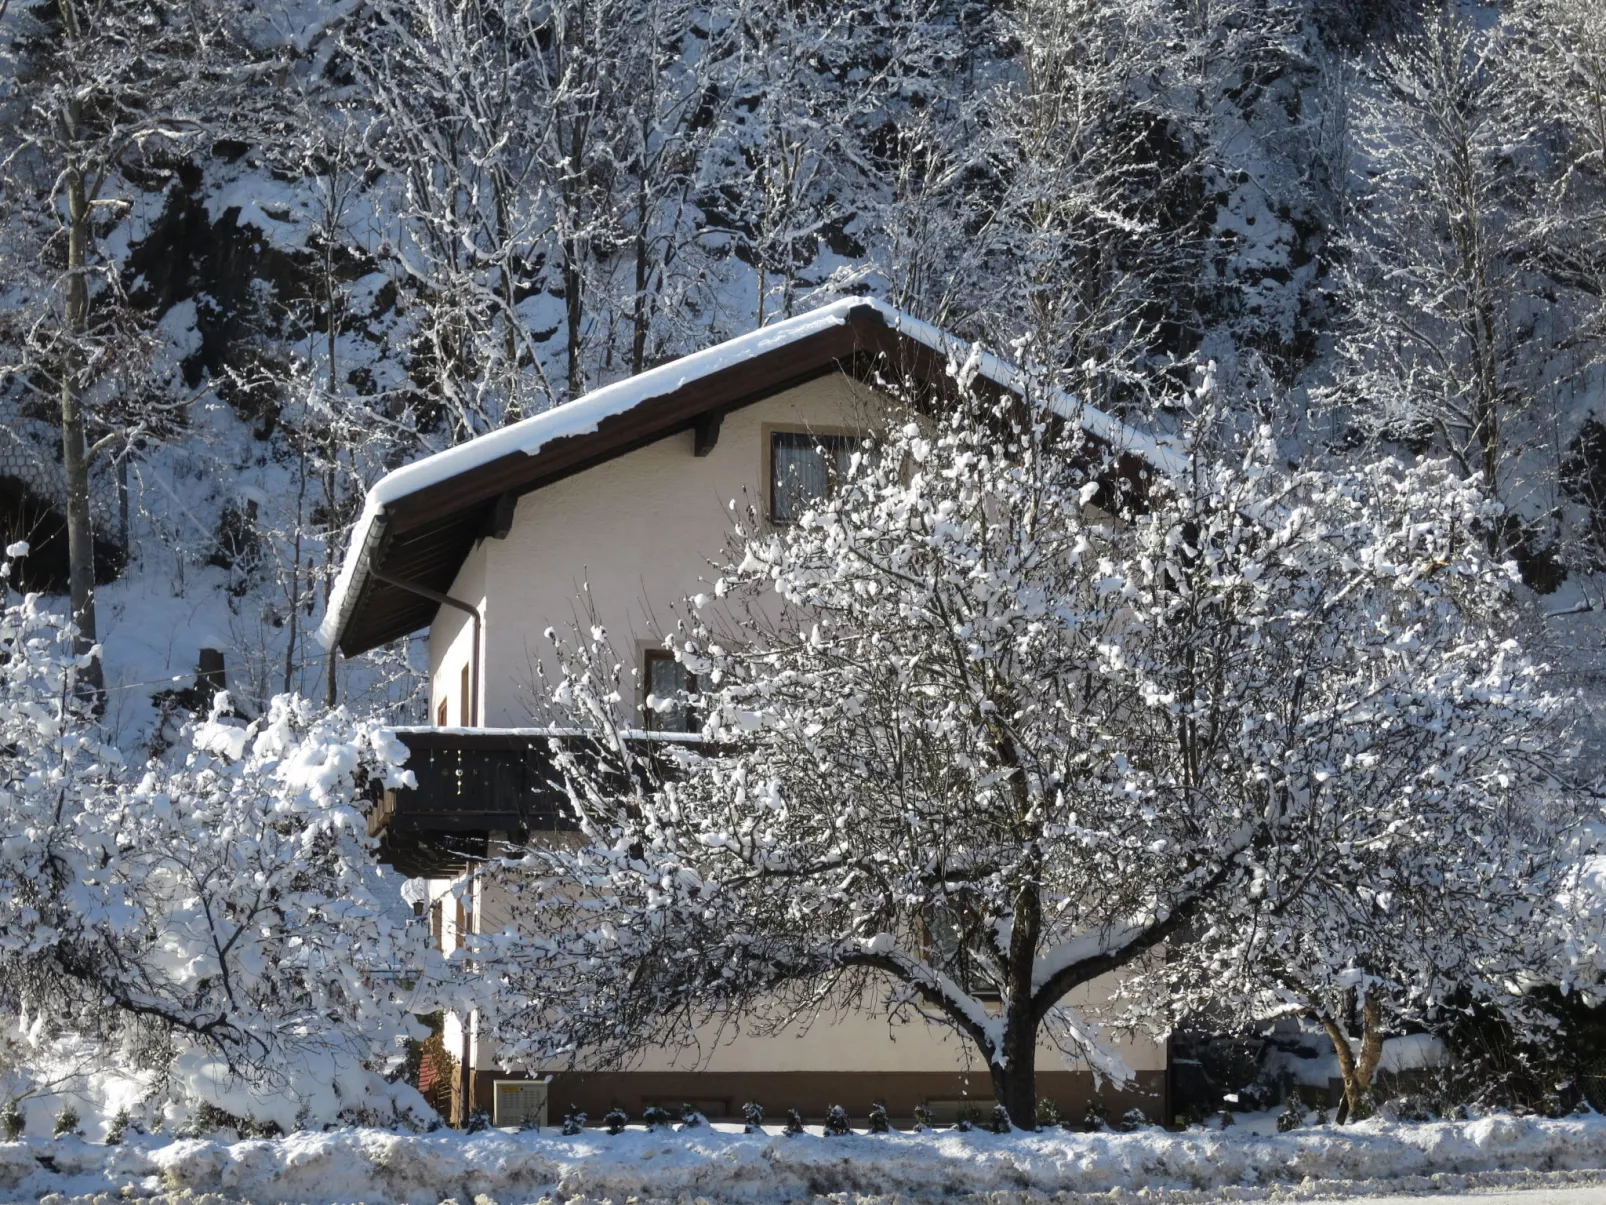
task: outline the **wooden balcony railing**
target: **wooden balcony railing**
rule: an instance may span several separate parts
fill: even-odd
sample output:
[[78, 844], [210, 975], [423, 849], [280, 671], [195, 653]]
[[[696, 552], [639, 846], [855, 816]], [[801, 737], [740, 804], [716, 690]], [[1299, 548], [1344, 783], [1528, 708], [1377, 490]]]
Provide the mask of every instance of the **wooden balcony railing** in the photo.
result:
[[[368, 814], [368, 832], [380, 840], [381, 858], [406, 875], [453, 875], [491, 854], [491, 841], [521, 844], [539, 833], [571, 831], [577, 827], [552, 762], [551, 741], [584, 740], [575, 734], [541, 729], [400, 728], [394, 733], [410, 751], [405, 767], [415, 775], [416, 788], [385, 790], [374, 799]], [[646, 744], [695, 742], [695, 738], [681, 733], [642, 733], [632, 738]]]

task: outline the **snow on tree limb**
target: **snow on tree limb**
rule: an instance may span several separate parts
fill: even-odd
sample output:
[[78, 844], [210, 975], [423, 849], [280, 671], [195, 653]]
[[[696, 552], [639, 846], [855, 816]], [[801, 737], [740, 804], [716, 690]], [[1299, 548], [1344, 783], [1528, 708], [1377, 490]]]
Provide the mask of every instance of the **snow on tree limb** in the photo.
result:
[[[358, 804], [367, 783], [405, 784], [404, 747], [382, 729], [283, 695], [254, 723], [228, 720], [225, 694], [208, 721], [190, 727], [168, 759], [135, 769], [102, 740], [72, 689], [85, 660], [72, 652], [73, 629], [31, 596], [0, 613], [0, 885], [0, 1002], [9, 1011], [47, 1019], [49, 1033], [142, 1034], [166, 1051], [160, 1063], [190, 1099], [291, 1128], [301, 1112], [327, 1120], [382, 1100], [413, 1106], [418, 1123], [428, 1119], [427, 1105], [382, 1083], [377, 1074], [401, 1058], [416, 1028], [408, 1012], [429, 1006], [433, 972], [420, 934], [396, 915]], [[402, 981], [421, 977], [421, 987], [403, 990]]]

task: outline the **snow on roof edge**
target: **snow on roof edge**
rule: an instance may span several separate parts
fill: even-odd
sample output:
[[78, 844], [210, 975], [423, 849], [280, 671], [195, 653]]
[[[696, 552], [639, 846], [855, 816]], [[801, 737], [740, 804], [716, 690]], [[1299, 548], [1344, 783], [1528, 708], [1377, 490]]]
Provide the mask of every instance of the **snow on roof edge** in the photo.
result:
[[[755, 330], [598, 389], [539, 414], [391, 470], [369, 488], [316, 636], [322, 648], [333, 649], [347, 621], [357, 579], [382, 534], [385, 506], [515, 451], [533, 456], [552, 440], [593, 433], [607, 418], [765, 352], [848, 321], [851, 312], [861, 307], [871, 308], [891, 327], [955, 361], [966, 362], [975, 346], [876, 299], [848, 298]], [[1059, 415], [1077, 420], [1085, 431], [1114, 447], [1134, 451], [1166, 473], [1179, 473], [1183, 462], [1175, 452], [1111, 416], [1055, 388], [1046, 402]], [[1012, 392], [1025, 394], [1030, 380], [1024, 372], [988, 352], [978, 352], [975, 363], [980, 374]]]
[[[1076, 420], [1083, 430], [1112, 447], [1135, 452], [1163, 472], [1174, 475], [1183, 471], [1184, 459], [1177, 452], [1120, 420], [1056, 388], [1049, 388], [1045, 399], [1048, 406], [1061, 417]], [[971, 356], [974, 345], [878, 300], [866, 299], [859, 303], [875, 309], [890, 326], [956, 362], [963, 363]], [[986, 351], [976, 354], [976, 366], [981, 375], [1014, 393], [1027, 397], [1032, 382], [1026, 372]]]

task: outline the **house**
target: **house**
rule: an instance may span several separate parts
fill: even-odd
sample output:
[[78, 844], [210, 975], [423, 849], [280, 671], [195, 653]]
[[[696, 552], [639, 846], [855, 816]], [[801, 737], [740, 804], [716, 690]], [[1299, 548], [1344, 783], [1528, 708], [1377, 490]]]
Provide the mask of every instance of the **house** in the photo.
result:
[[[824, 457], [876, 424], [888, 404], [877, 383], [896, 378], [937, 399], [953, 385], [949, 360], [967, 361], [971, 348], [883, 304], [855, 300], [835, 304], [722, 343], [398, 470], [375, 484], [357, 526], [320, 635], [350, 657], [427, 627], [431, 727], [403, 730], [418, 788], [387, 793], [370, 814], [370, 827], [395, 867], [428, 880], [433, 934], [450, 950], [462, 931], [498, 931], [507, 912], [481, 888], [460, 903], [452, 880], [476, 857], [566, 826], [563, 806], [546, 785], [547, 740], [534, 675], [547, 627], [565, 628], [578, 619], [582, 586], [618, 650], [636, 657], [642, 693], [671, 694], [681, 669], [659, 646], [673, 603], [694, 592], [729, 535], [732, 501], [782, 522], [829, 479]], [[555, 1115], [574, 1105], [596, 1117], [616, 1103], [637, 1114], [647, 1105], [692, 1103], [711, 1116], [732, 1116], [752, 1097], [818, 1117], [834, 1102], [859, 1113], [878, 1098], [898, 1117], [924, 1102], [936, 1111], [992, 1101], [987, 1069], [969, 1063], [967, 1044], [932, 1025], [889, 1028], [885, 1020], [850, 1012], [825, 1018], [795, 1037], [734, 1036], [688, 1066], [668, 1052], [648, 1051], [632, 1066], [559, 1072], [551, 1082], [548, 1109]], [[494, 1045], [476, 1035], [473, 1019], [450, 1018], [444, 1042], [460, 1063], [454, 1112], [488, 1106], [496, 1080], [523, 1078], [497, 1068]], [[1139, 478], [1154, 466], [1175, 468], [1173, 454], [1097, 411], [1055, 394], [1041, 399], [1117, 451], [1118, 472]], [[1134, 1039], [1123, 1052], [1138, 1081], [1105, 1101], [1118, 1114], [1133, 1106], [1169, 1121], [1166, 1046]], [[1039, 1089], [1067, 1111], [1082, 1109], [1095, 1088], [1091, 1071], [1065, 1067], [1045, 1042]], [[1023, 394], [1027, 385], [1017, 370], [987, 355], [973, 359], [980, 387]]]

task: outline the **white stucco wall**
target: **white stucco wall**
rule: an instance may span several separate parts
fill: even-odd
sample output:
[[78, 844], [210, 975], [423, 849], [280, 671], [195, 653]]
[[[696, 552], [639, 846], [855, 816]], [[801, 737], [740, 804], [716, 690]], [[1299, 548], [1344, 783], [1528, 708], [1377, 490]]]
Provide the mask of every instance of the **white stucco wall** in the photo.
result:
[[[709, 576], [708, 563], [723, 547], [732, 522], [728, 503], [763, 505], [767, 427], [824, 431], [865, 430], [883, 412], [869, 389], [853, 379], [835, 374], [734, 411], [724, 419], [718, 443], [707, 457], [695, 457], [691, 432], [678, 434], [520, 498], [508, 538], [480, 542], [449, 591], [455, 597], [485, 605], [483, 725], [519, 727], [544, 718], [533, 690], [535, 664], [550, 646], [542, 634], [550, 626], [565, 636], [584, 612], [580, 597], [583, 585], [618, 654], [639, 667], [644, 647], [658, 647], [663, 629], [674, 625], [673, 606]], [[459, 668], [467, 654], [467, 617], [443, 607], [430, 634], [432, 683], [431, 718], [441, 694], [455, 700]], [[448, 705], [452, 723], [458, 723], [455, 701]]]
[[[872, 992], [857, 1007], [823, 1008], [810, 1024], [798, 1023], [776, 1035], [709, 1028], [699, 1048], [645, 1051], [628, 1069], [639, 1071], [697, 1070], [718, 1071], [937, 1071], [970, 1070], [987, 1076], [975, 1045], [940, 1024], [923, 1022], [910, 1013], [907, 1020], [893, 1025], [877, 1007], [881, 995]], [[496, 884], [486, 884], [474, 914], [479, 933], [517, 931], [516, 906]], [[1165, 1045], [1143, 1037], [1115, 1040], [1109, 1042], [1132, 1071], [1161, 1071], [1166, 1067]], [[1107, 1003], [1118, 979], [1112, 975], [1095, 980], [1070, 994], [1065, 1003], [1086, 1023]], [[1063, 1056], [1046, 1031], [1038, 1045], [1039, 1070], [1086, 1070], [1086, 1064]], [[495, 1042], [482, 1038], [477, 1049], [476, 1067], [495, 1066]]]
[[[473, 623], [469, 616], [456, 608], [440, 607], [429, 634], [430, 674], [429, 722], [434, 723], [441, 700], [447, 702], [447, 723], [454, 726], [467, 726], [471, 718], [461, 713], [461, 670], [469, 665], [472, 652]], [[482, 642], [491, 622], [492, 603], [487, 591], [487, 565], [497, 541], [482, 541], [470, 553], [448, 594], [477, 608], [481, 616]], [[475, 702], [481, 725], [485, 724], [485, 676], [483, 663]]]

